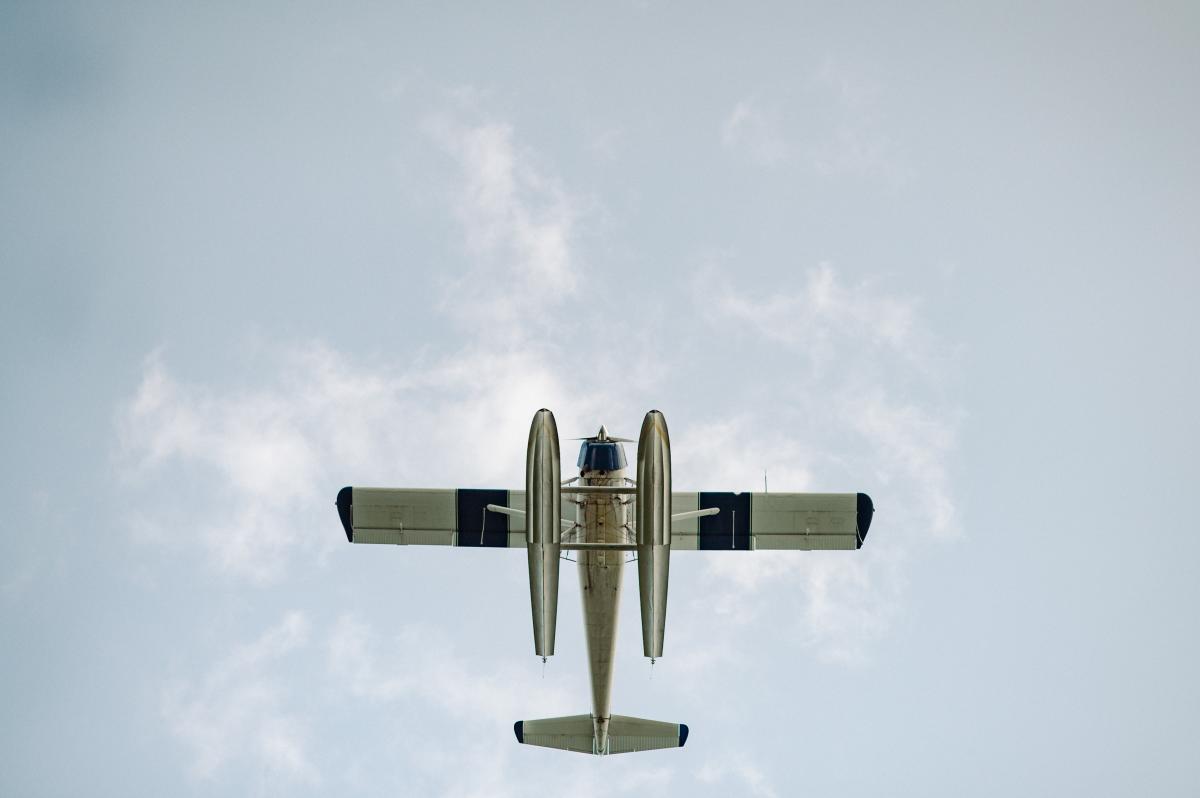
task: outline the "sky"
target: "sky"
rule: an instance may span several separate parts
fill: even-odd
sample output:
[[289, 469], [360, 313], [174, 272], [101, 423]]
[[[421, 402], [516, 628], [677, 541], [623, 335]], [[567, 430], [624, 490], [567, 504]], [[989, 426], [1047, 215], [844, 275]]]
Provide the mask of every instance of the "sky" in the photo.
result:
[[[722, 796], [1195, 795], [1200, 788], [1200, 541], [1190, 502], [1195, 490], [1200, 211], [1200, 11], [1194, 3], [689, 4], [649, 1], [608, 4], [92, 4], [7, 2], [0, 9], [0, 457], [0, 794], [29, 796], [106, 795]], [[861, 552], [676, 553], [663, 658], [652, 668], [640, 655], [636, 589], [622, 603], [613, 711], [690, 725], [686, 748], [596, 759], [516, 744], [512, 722], [590, 709], [576, 575], [563, 569], [556, 654], [544, 668], [532, 649], [525, 558], [516, 551], [348, 546], [332, 503], [341, 486], [521, 488], [527, 427], [538, 407], [552, 408], [564, 439], [608, 429], [633, 437], [647, 409], [663, 410], [672, 434], [675, 490], [778, 490], [870, 493], [878, 511]]]

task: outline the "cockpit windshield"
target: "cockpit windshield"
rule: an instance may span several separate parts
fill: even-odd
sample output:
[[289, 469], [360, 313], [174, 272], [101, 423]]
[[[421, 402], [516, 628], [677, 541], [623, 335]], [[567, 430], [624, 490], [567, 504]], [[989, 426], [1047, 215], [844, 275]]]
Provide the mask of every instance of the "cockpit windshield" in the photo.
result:
[[581, 470], [590, 471], [594, 470], [607, 471], [613, 471], [626, 468], [627, 463], [623, 448], [620, 443], [611, 441], [585, 440], [581, 447], [577, 465]]

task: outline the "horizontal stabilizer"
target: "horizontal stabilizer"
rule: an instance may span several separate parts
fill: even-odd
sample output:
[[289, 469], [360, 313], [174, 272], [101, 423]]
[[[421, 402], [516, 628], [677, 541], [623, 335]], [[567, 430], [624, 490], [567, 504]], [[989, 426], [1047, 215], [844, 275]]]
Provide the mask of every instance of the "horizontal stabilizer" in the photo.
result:
[[591, 754], [612, 754], [682, 747], [688, 738], [688, 727], [684, 724], [669, 723], [613, 714], [609, 721], [605, 750], [597, 750], [594, 731], [595, 725], [591, 714], [521, 721], [515, 722], [514, 729], [518, 743]]

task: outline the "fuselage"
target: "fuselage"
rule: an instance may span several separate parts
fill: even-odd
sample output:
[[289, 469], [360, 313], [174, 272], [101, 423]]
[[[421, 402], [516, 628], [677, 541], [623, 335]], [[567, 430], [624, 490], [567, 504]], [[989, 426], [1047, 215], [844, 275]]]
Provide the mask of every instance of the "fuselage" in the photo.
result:
[[[605, 749], [608, 731], [619, 603], [626, 555], [626, 551], [577, 550], [584, 626], [592, 691], [592, 713], [596, 743], [600, 751]], [[564, 534], [563, 542], [626, 544], [633, 542], [627, 498], [612, 494], [579, 494], [576, 500], [576, 525]], [[602, 440], [585, 442], [581, 452], [579, 485], [626, 486], [625, 460], [620, 443]], [[596, 447], [604, 447], [607, 451], [596, 451]]]

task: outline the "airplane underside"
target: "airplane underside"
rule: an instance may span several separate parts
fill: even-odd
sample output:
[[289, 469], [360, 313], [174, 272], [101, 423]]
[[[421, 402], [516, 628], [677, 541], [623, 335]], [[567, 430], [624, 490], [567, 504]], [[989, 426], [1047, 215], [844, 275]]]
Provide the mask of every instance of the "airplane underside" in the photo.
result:
[[526, 491], [436, 490], [345, 488], [338, 495], [339, 514], [350, 542], [527, 549], [535, 654], [544, 659], [554, 654], [560, 565], [564, 552], [575, 552], [578, 565], [592, 696], [591, 714], [517, 721], [513, 728], [519, 743], [599, 755], [684, 746], [690, 732], [686, 725], [611, 714], [611, 693], [620, 595], [628, 554], [636, 555], [644, 655], [653, 661], [663, 653], [670, 550], [739, 552], [763, 549], [856, 549], [862, 546], [875, 508], [867, 494], [729, 493], [672, 493], [670, 441], [661, 412], [647, 412], [638, 441], [636, 480], [628, 477], [622, 439], [610, 437], [604, 427], [580, 446], [579, 476], [562, 482], [558, 432], [550, 410], [536, 412], [527, 444]]
[[[688, 734], [686, 725], [611, 715], [611, 697], [619, 604], [627, 552], [656, 544], [639, 545], [630, 508], [636, 506], [637, 484], [626, 476], [626, 462], [620, 440], [611, 439], [603, 427], [597, 436], [587, 439], [581, 448], [578, 477], [556, 485], [543, 476], [543, 467], [558, 481], [560, 473], [556, 429], [551, 411], [542, 410], [535, 416], [530, 435], [527, 462], [527, 527], [549, 547], [557, 532], [557, 549], [576, 550], [592, 695], [592, 714], [516, 722], [514, 729], [519, 742], [601, 755], [612, 753], [682, 746]], [[538, 651], [544, 657], [553, 653], [554, 620], [546, 608], [552, 603], [543, 591], [558, 575], [548, 576], [546, 559], [530, 555], [531, 605], [534, 609], [535, 641], [552, 641]], [[665, 441], [666, 427], [659, 413], [652, 411], [643, 427], [643, 437], [654, 447]], [[664, 474], [662, 457], [653, 460], [660, 466], [646, 481], [670, 498], [669, 454]], [[647, 521], [647, 530], [660, 530], [656, 540], [662, 540], [662, 521], [670, 522], [660, 514]], [[562, 511], [564, 491], [575, 512], [572, 518]], [[662, 506], [648, 499], [642, 506], [653, 508]], [[552, 496], [556, 486], [560, 497]], [[665, 568], [659, 570], [665, 582]]]

